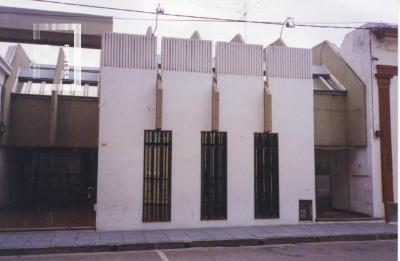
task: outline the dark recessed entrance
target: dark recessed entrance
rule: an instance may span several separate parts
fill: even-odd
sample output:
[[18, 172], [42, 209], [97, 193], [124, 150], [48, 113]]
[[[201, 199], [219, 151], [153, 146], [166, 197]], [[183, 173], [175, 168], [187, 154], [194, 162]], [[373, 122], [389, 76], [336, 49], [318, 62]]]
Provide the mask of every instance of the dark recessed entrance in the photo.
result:
[[71, 149], [37, 148], [32, 149], [26, 148], [3, 148], [7, 153], [10, 167], [2, 181], [7, 183], [8, 190], [3, 195], [3, 199], [0, 208], [0, 229], [63, 228], [94, 227], [95, 221], [94, 205], [96, 201], [97, 167], [97, 149]]
[[315, 149], [315, 168], [316, 204], [316, 210], [317, 214], [316, 221], [346, 221], [365, 220], [372, 219], [368, 214], [370, 204], [367, 204], [371, 197], [369, 186], [359, 186], [367, 182], [370, 176], [364, 175], [356, 174], [356, 169], [361, 169], [361, 165], [357, 164], [356, 157], [351, 156], [355, 154], [355, 150], [345, 149]]

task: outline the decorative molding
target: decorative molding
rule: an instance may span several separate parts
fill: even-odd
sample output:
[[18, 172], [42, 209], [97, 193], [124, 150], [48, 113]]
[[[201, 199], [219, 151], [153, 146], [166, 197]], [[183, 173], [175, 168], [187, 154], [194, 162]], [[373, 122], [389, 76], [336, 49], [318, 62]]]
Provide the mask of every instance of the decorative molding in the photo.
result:
[[296, 48], [292, 48], [280, 46], [273, 45], [266, 48], [265, 51], [265, 58], [267, 74], [266, 73], [267, 78], [283, 78], [306, 79], [312, 79], [312, 53], [310, 49]]
[[189, 72], [212, 73], [212, 42], [203, 40], [193, 39], [184, 39], [164, 37], [162, 38], [161, 61], [161, 69], [168, 71], [182, 71]]
[[390, 82], [392, 77], [398, 74], [398, 68], [397, 66], [383, 65], [376, 65], [377, 72], [375, 75], [377, 79], [378, 87], [379, 88], [390, 88]]
[[234, 42], [229, 43], [225, 42], [217, 42], [216, 46], [215, 69], [217, 74], [241, 75], [254, 76], [263, 76], [262, 64], [263, 52], [262, 45], [247, 44]]
[[391, 78], [396, 75], [398, 75], [398, 68], [397, 66], [385, 65], [376, 65], [377, 73], [375, 74], [377, 78], [387, 78], [387, 77]]
[[115, 33], [104, 33], [102, 38], [101, 59], [101, 66], [104, 67], [132, 68], [154, 70], [157, 68], [156, 63], [156, 37], [152, 36]]
[[372, 30], [375, 35], [377, 39], [381, 39], [386, 37], [393, 38], [398, 38], [398, 29], [394, 27], [381, 27], [383, 28], [378, 28], [372, 29]]

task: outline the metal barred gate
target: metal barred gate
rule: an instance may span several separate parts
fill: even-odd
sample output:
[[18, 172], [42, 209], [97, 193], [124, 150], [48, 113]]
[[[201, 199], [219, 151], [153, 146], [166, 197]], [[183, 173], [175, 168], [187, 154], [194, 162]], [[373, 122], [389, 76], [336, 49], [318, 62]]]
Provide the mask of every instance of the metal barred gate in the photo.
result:
[[279, 190], [278, 147], [278, 133], [254, 133], [254, 149], [255, 185], [255, 218], [279, 218]]
[[227, 215], [227, 132], [203, 131], [201, 134], [201, 220], [209, 220], [226, 219]]
[[155, 222], [170, 221], [171, 217], [171, 170], [172, 136], [172, 131], [156, 130], [145, 130], [144, 135], [144, 172], [143, 195], [143, 222]]

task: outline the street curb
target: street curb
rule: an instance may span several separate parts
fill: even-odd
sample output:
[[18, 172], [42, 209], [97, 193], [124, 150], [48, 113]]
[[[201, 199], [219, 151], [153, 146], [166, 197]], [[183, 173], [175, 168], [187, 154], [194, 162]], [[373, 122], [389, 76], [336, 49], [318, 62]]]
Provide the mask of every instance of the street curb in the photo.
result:
[[196, 247], [227, 247], [250, 246], [286, 244], [309, 243], [327, 242], [344, 241], [363, 241], [380, 240], [397, 239], [397, 233], [377, 233], [373, 234], [362, 234], [340, 235], [316, 236], [301, 236], [279, 237], [266, 237], [243, 239], [214, 240], [183, 241], [148, 243], [137, 243], [92, 245], [72, 246], [53, 246], [41, 248], [18, 248], [0, 249], [0, 256], [30, 255], [53, 254], [82, 253], [105, 252], [133, 251], [144, 250], [167, 249], [178, 249]]

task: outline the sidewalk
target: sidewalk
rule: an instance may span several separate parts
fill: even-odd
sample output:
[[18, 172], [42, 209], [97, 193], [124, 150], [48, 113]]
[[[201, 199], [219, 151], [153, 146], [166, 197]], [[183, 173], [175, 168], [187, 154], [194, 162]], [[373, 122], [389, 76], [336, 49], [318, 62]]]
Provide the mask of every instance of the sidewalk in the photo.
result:
[[260, 245], [335, 241], [366, 240], [389, 239], [397, 238], [397, 225], [384, 223], [313, 223], [310, 224], [241, 227], [219, 228], [189, 229], [179, 229], [113, 232], [99, 232], [87, 230], [37, 231], [21, 232], [0, 232], [0, 255], [15, 255], [86, 252], [117, 251], [126, 251], [152, 249], [181, 248], [198, 247], [227, 246]]

